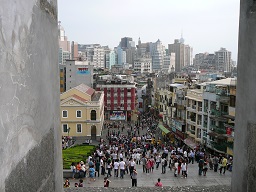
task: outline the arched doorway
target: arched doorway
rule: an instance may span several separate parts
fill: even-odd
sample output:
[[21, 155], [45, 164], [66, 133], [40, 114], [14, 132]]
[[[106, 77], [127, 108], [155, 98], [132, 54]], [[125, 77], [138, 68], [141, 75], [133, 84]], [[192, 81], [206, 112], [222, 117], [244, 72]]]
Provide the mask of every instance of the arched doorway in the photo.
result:
[[96, 126], [94, 125], [92, 126], [91, 127], [91, 140], [96, 140]]

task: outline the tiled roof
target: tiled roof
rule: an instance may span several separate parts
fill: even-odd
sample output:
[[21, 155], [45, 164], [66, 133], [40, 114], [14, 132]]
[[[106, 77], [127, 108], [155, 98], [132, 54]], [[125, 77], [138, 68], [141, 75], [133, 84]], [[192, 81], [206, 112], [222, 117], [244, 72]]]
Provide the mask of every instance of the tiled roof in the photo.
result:
[[83, 102], [87, 102], [87, 100], [75, 94], [71, 96]]
[[91, 96], [94, 94], [95, 90], [88, 86], [84, 84], [81, 84], [75, 87], [76, 90], [77, 88], [77, 90], [87, 94]]

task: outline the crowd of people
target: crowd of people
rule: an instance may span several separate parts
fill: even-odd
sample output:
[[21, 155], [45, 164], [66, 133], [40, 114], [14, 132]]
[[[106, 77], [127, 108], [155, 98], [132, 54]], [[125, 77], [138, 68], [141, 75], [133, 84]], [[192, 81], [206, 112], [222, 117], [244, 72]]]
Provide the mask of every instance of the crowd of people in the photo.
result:
[[[154, 173], [154, 170], [160, 169], [162, 174], [165, 174], [167, 170], [173, 171], [174, 177], [188, 178], [188, 168], [189, 164], [198, 163], [199, 175], [206, 175], [208, 168], [214, 170], [214, 171], [219, 170], [221, 174], [225, 174], [225, 171], [231, 167], [232, 165], [231, 159], [227, 160], [224, 156], [216, 157], [218, 156], [208, 156], [203, 149], [198, 148], [192, 149], [186, 146], [175, 146], [170, 143], [162, 143], [161, 138], [158, 138], [157, 131], [158, 119], [156, 119], [149, 113], [140, 115], [140, 122], [134, 125], [129, 124], [125, 125], [120, 123], [116, 125], [114, 129], [110, 129], [113, 125], [108, 124], [104, 125], [107, 130], [106, 138], [100, 139], [100, 143], [95, 152], [89, 156], [85, 163], [82, 161], [76, 163], [72, 163], [71, 168], [74, 180], [76, 173], [81, 181], [86, 177], [89, 177], [89, 183], [95, 181], [95, 178], [100, 176], [100, 175], [104, 177], [104, 187], [108, 187], [111, 181], [109, 179], [110, 177], [114, 177], [123, 179], [126, 174], [131, 178], [132, 187], [137, 187], [137, 169], [138, 165], [142, 165], [142, 169], [143, 173], [148, 174]], [[161, 187], [162, 185], [160, 177], [155, 185], [156, 186]]]
[[74, 146], [74, 142], [75, 142], [73, 138], [68, 136], [62, 136], [62, 149], [65, 149], [72, 146], [73, 144]]

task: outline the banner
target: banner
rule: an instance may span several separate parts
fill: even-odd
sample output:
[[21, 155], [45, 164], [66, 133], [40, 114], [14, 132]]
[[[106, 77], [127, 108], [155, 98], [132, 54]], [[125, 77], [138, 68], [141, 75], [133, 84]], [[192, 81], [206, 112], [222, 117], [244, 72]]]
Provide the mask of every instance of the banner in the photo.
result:
[[90, 74], [90, 70], [89, 72], [88, 68], [78, 68], [77, 74], [87, 75]]
[[126, 120], [125, 112], [123, 111], [110, 111], [110, 120]]

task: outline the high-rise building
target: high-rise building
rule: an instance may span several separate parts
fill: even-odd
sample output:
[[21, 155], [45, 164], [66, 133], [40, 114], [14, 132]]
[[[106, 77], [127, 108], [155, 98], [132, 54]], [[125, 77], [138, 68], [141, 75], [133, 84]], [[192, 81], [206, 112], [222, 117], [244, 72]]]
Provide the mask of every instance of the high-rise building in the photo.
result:
[[141, 57], [139, 58], [134, 60], [134, 68], [133, 66], [134, 72], [143, 74], [144, 73], [152, 73], [152, 58], [150, 57]]
[[165, 48], [162, 44], [162, 43], [158, 38], [157, 42], [154, 43], [152, 49], [152, 68], [153, 72], [156, 72], [161, 71], [163, 63], [164, 57], [166, 55], [165, 52]]
[[70, 52], [69, 51], [65, 51], [61, 48], [59, 48], [59, 60], [58, 58], [59, 64], [65, 64], [66, 60], [69, 60], [70, 58]]
[[185, 45], [184, 43], [185, 41], [182, 36], [180, 40], [176, 39], [175, 39], [173, 44], [169, 44], [168, 47], [169, 53], [175, 53], [175, 70], [176, 72], [180, 72], [181, 71], [183, 67], [187, 66], [192, 65], [193, 52], [193, 48], [188, 45]]
[[137, 48], [135, 57], [138, 58], [146, 56], [148, 56], [146, 57], [150, 56], [150, 43], [141, 43], [141, 41], [139, 37]]
[[78, 60], [79, 60], [78, 55], [78, 43], [73, 41], [71, 43], [71, 58], [69, 59]]
[[169, 73], [174, 72], [175, 70], [175, 53], [170, 53], [170, 55], [168, 54], [164, 56], [163, 64], [162, 68], [162, 72], [166, 74]]
[[225, 72], [223, 71], [230, 72], [231, 72], [232, 63], [231, 56], [231, 52], [227, 50], [224, 48], [220, 48], [220, 50], [215, 52], [215, 58], [216, 66], [218, 70], [218, 71]]
[[188, 45], [185, 45], [185, 53], [184, 58], [185, 56], [184, 61], [184, 66], [189, 66], [193, 64], [193, 48]]
[[122, 49], [130, 48], [131, 46], [130, 42], [132, 42], [132, 38], [130, 37], [123, 37], [125, 38], [121, 38], [121, 41], [119, 45]]
[[121, 47], [117, 47], [117, 57], [118, 61], [117, 64], [122, 65], [124, 65], [126, 62], [126, 51], [124, 51]]
[[116, 65], [116, 55], [115, 51], [110, 51], [110, 52], [106, 54], [106, 68], [111, 69], [112, 66], [115, 65]]
[[170, 44], [168, 45], [168, 49], [170, 54], [173, 53], [175, 53], [175, 70], [176, 72], [180, 72], [181, 70], [185, 65], [185, 45], [182, 43], [177, 39], [175, 39], [174, 42], [174, 44]]
[[60, 21], [58, 26], [59, 34], [59, 47], [62, 48], [63, 51], [67, 51], [70, 52], [70, 42], [68, 40], [67, 36], [65, 35], [65, 31], [63, 27], [63, 26], [60, 25]]

